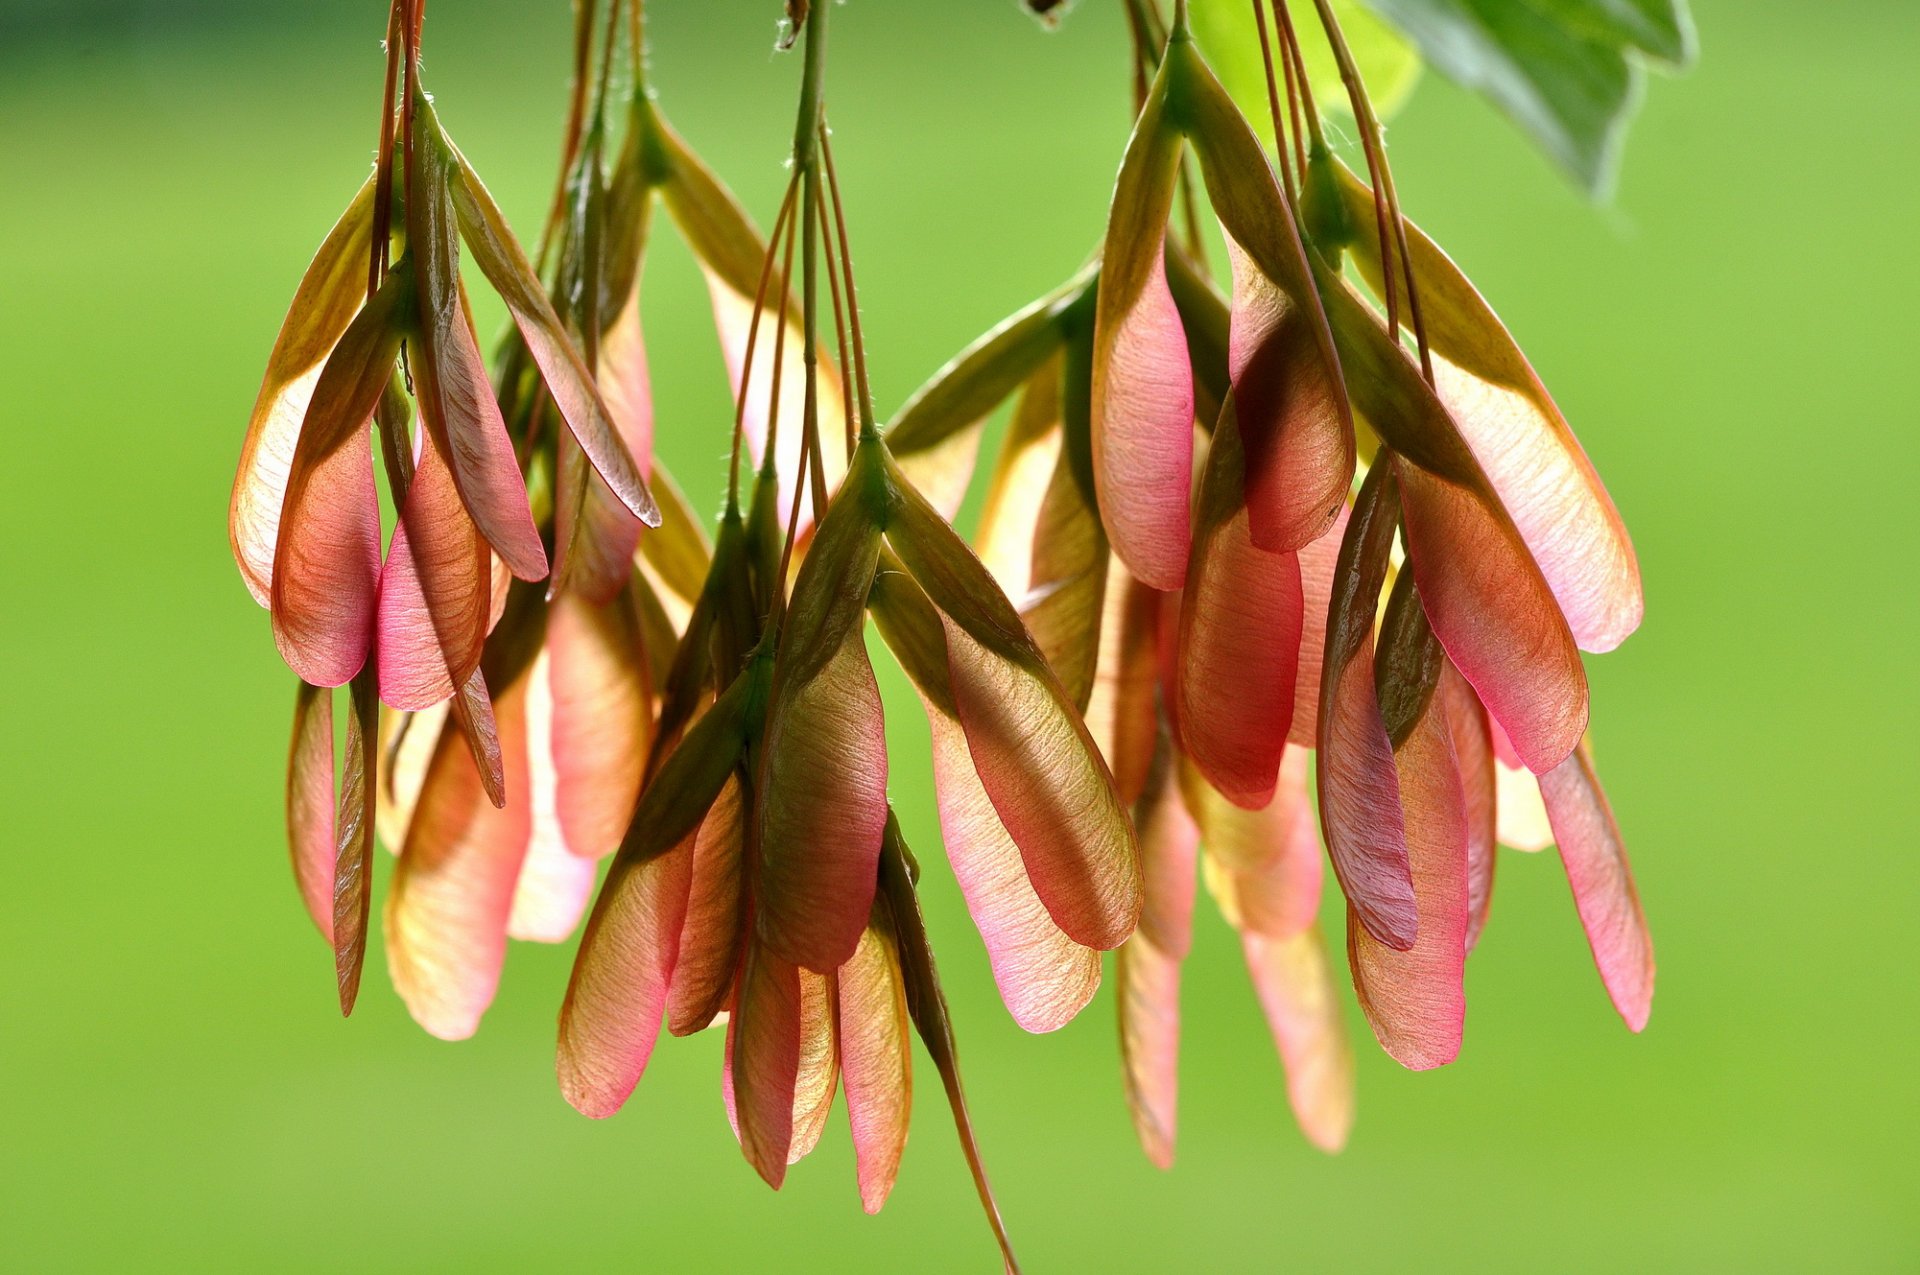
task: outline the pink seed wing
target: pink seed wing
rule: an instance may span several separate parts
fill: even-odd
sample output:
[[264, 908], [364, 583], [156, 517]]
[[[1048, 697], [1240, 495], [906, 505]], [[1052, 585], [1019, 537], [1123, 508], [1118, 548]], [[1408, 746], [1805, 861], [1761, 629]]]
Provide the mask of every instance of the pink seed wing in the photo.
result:
[[745, 840], [742, 784], [736, 774], [729, 777], [698, 831], [693, 848], [693, 863], [687, 908], [669, 994], [668, 1027], [675, 1036], [703, 1030], [723, 1008], [731, 995], [739, 957], [745, 900], [743, 896]]
[[1588, 720], [1587, 684], [1579, 653], [1557, 608], [1540, 584], [1539, 574], [1516, 541], [1504, 534], [1483, 503], [1464, 489], [1401, 460], [1400, 468], [1408, 531], [1409, 555], [1430, 618], [1450, 658], [1476, 689], [1491, 714], [1504, 725], [1523, 759], [1537, 774], [1558, 764], [1576, 745]]
[[278, 521], [269, 596], [275, 640], [284, 660], [304, 681], [323, 686], [344, 685], [363, 665], [371, 645], [380, 569], [380, 520], [368, 424], [388, 384], [401, 339], [396, 315], [406, 298], [406, 279], [397, 273], [352, 321], [328, 357], [316, 383], [294, 447]]
[[692, 857], [690, 844], [686, 843], [631, 867], [617, 863], [602, 890], [579, 948], [561, 1015], [556, 1065], [561, 1090], [569, 1103], [590, 1118], [610, 1117], [623, 1105], [643, 1075], [657, 1041], [685, 915]]
[[1147, 786], [1159, 731], [1158, 678], [1161, 595], [1133, 578], [1117, 557], [1109, 553], [1093, 685], [1082, 718], [1113, 775], [1117, 796], [1129, 808], [1139, 801]]
[[870, 912], [886, 812], [887, 761], [882, 706], [864, 640], [864, 609], [878, 563], [880, 534], [872, 503], [877, 455], [862, 448], [859, 471], [830, 504], [799, 572], [780, 636], [756, 793], [759, 826], [756, 928], [760, 939], [790, 961], [829, 974], [851, 957]]
[[[1613, 649], [1639, 626], [1644, 604], [1636, 555], [1621, 517], [1569, 425], [1512, 336], [1466, 276], [1428, 236], [1410, 222], [1406, 224], [1410, 260], [1420, 287], [1422, 313], [1433, 351], [1438, 390], [1542, 570], [1582, 649], [1598, 653]], [[1340, 168], [1338, 186], [1350, 216], [1372, 216], [1372, 191], [1348, 170]], [[1350, 247], [1361, 273], [1377, 292], [1383, 283], [1377, 239], [1362, 234]]]
[[487, 633], [493, 592], [487, 546], [462, 501], [438, 438], [424, 433], [416, 470], [404, 501], [381, 582], [378, 619], [378, 671], [382, 701], [402, 710], [424, 710], [447, 700], [479, 665]]
[[365, 300], [374, 182], [370, 176], [322, 243], [304, 275], [275, 342], [245, 436], [231, 497], [229, 526], [231, 546], [246, 586], [260, 604], [267, 605], [284, 498], [299, 434], [324, 363]]
[[332, 692], [302, 681], [297, 691], [286, 790], [286, 815], [293, 870], [303, 902], [325, 941], [333, 943], [333, 892], [336, 847], [334, 842], [335, 810]]
[[1137, 851], [1125, 811], [1120, 807], [1110, 777], [1083, 725], [1043, 667], [1037, 670], [1000, 656], [944, 616], [953, 697], [976, 773], [1008, 835], [1016, 842], [1034, 890], [1061, 929], [1078, 943], [1105, 951], [1118, 946], [1134, 929], [1141, 905]]
[[745, 707], [751, 686], [740, 678], [688, 730], [645, 790], [582, 937], [561, 1015], [557, 1066], [563, 1093], [574, 1107], [595, 1118], [613, 1114], [626, 1099], [648, 1064], [667, 1002], [689, 905], [698, 833], [736, 773], [745, 747]]
[[1261, 933], [1275, 939], [1289, 938], [1311, 926], [1318, 913], [1325, 876], [1318, 827], [1308, 789], [1308, 753], [1298, 747], [1288, 749], [1281, 764], [1274, 796], [1266, 807], [1250, 812], [1224, 799], [1196, 771], [1182, 773], [1187, 804], [1195, 813], [1204, 852], [1205, 880], [1224, 916], [1236, 929]]
[[1279, 941], [1252, 932], [1242, 933], [1243, 951], [1257, 994], [1285, 1069], [1289, 1098], [1296, 1120], [1309, 1141], [1324, 1151], [1338, 1151], [1346, 1143], [1354, 1112], [1354, 1059], [1345, 1031], [1324, 942], [1315, 927]]
[[[446, 182], [444, 165], [451, 165], [450, 201], [460, 238], [464, 239], [477, 264], [504, 301], [564, 421], [597, 472], [626, 507], [648, 525], [658, 525], [659, 513], [647, 488], [642, 469], [626, 447], [594, 382], [501, 212], [468, 162], [435, 125], [427, 144], [433, 154], [419, 166], [423, 174], [438, 173], [437, 181]], [[537, 579], [545, 575], [544, 565], [537, 574], [521, 578]]]
[[1340, 360], [1320, 303], [1293, 207], [1267, 162], [1257, 136], [1191, 43], [1182, 43], [1166, 56], [1208, 196], [1225, 232], [1234, 269], [1228, 364], [1239, 429], [1246, 442], [1246, 496], [1255, 544], [1273, 551], [1295, 551], [1324, 533], [1344, 500], [1355, 468], [1354, 430]]
[[1294, 718], [1287, 742], [1309, 749], [1316, 747], [1321, 674], [1329, 607], [1338, 552], [1347, 526], [1347, 511], [1344, 505], [1326, 534], [1301, 549], [1297, 554], [1302, 587], [1302, 621]]
[[1405, 351], [1345, 281], [1322, 270], [1321, 289], [1360, 410], [1395, 451], [1410, 558], [1430, 620], [1450, 659], [1474, 686], [1491, 714], [1507, 728], [1522, 756], [1537, 774], [1552, 768], [1570, 752], [1586, 726], [1586, 684], [1576, 644], [1553, 595], [1520, 534], [1461, 435], [1460, 428]]
[[537, 818], [510, 906], [508, 936], [516, 940], [559, 944], [570, 940], [585, 914], [597, 877], [597, 862], [571, 854], [558, 835], [557, 824]]
[[1484, 929], [1490, 907], [1496, 863], [1497, 788], [1495, 755], [1487, 713], [1467, 682], [1449, 663], [1443, 670], [1436, 694], [1445, 702], [1457, 768], [1462, 787], [1467, 835], [1467, 949], [1470, 953]]
[[[455, 208], [462, 182], [449, 189], [447, 163], [429, 139], [438, 134], [428, 112], [416, 113], [418, 161], [409, 170], [420, 189], [410, 192], [406, 209], [410, 256], [417, 262], [415, 348], [409, 362], [422, 419], [439, 444], [474, 523], [519, 579], [539, 580], [548, 574], [546, 555], [530, 510], [525, 486], [479, 347], [459, 270], [460, 240]], [[485, 267], [489, 266], [484, 248], [475, 254]]]
[[793, 1139], [788, 1154], [791, 1165], [812, 1152], [824, 1132], [830, 1114], [840, 1072], [840, 1058], [835, 1005], [836, 975], [819, 974], [802, 967], [799, 971], [801, 991], [800, 1065], [796, 1079], [793, 1118]]
[[933, 736], [935, 784], [943, 838], [951, 866], [988, 952], [994, 978], [1008, 1009], [1022, 1029], [1039, 1034], [1065, 1026], [1091, 999], [1102, 975], [1099, 952], [1074, 941], [1059, 927], [1034, 890], [1020, 852], [981, 785], [965, 735], [959, 724], [929, 703], [927, 713]]
[[838, 1073], [838, 1051], [834, 1028], [832, 979], [786, 962], [757, 942], [749, 945], [735, 1010], [728, 1024], [726, 1083], [731, 1110], [746, 1158], [775, 1190], [783, 1184], [786, 1168], [806, 1155], [817, 1142], [830, 1109]]
[[1177, 688], [1180, 743], [1210, 782], [1230, 800], [1250, 810], [1268, 806], [1293, 718], [1304, 605], [1299, 563], [1293, 553], [1270, 553], [1255, 546], [1241, 491], [1242, 466], [1229, 409], [1216, 432], [1200, 497], [1201, 515], [1181, 603]]
[[1234, 276], [1229, 366], [1232, 378], [1231, 411], [1245, 453], [1244, 492], [1253, 542], [1271, 552], [1294, 552], [1324, 535], [1346, 501], [1356, 464], [1354, 433], [1336, 362], [1331, 365], [1316, 337], [1325, 328], [1324, 316], [1305, 311], [1257, 265], [1231, 235], [1227, 240]]
[[1196, 888], [1196, 863], [1200, 832], [1168, 758], [1168, 765], [1159, 767], [1136, 811], [1142, 859], [1143, 907], [1136, 935], [1149, 937], [1157, 951], [1176, 960], [1184, 959], [1190, 948], [1192, 911]]
[[1465, 800], [1445, 704], [1437, 692], [1394, 755], [1406, 817], [1408, 851], [1418, 910], [1418, 936], [1411, 950], [1395, 951], [1376, 939], [1349, 915], [1348, 953], [1358, 1000], [1386, 1053], [1412, 1070], [1426, 1070], [1453, 1061], [1460, 1048], [1465, 1017], [1464, 972], [1468, 908], [1467, 835]]
[[1116, 953], [1116, 996], [1119, 1009], [1123, 1071], [1128, 1101], [1137, 1135], [1149, 1160], [1162, 1169], [1172, 1166], [1176, 1133], [1180, 965], [1190, 946], [1198, 832], [1167, 764], [1154, 776], [1139, 813], [1145, 903], [1138, 930]]
[[1159, 950], [1144, 933], [1138, 933], [1116, 952], [1116, 998], [1119, 1009], [1122, 1063], [1126, 1095], [1136, 1133], [1147, 1157], [1157, 1168], [1170, 1169], [1174, 1159], [1177, 1124], [1178, 1057], [1180, 1029], [1179, 987], [1182, 961]]
[[1540, 778], [1540, 788], [1584, 928], [1608, 994], [1631, 1031], [1642, 1031], [1649, 1017], [1655, 977], [1654, 951], [1619, 829], [1597, 776], [1589, 750], [1583, 745], [1564, 764]]
[[996, 583], [966, 545], [896, 470], [895, 500], [888, 531], [889, 542], [942, 616], [950, 694], [980, 779], [1006, 831], [1019, 846], [1034, 888], [1062, 929], [1083, 945], [1110, 951], [1131, 934], [1140, 910], [1139, 861], [1131, 823], [1084, 723]]
[[381, 714], [379, 738], [379, 782], [377, 786], [377, 832], [389, 853], [397, 855], [403, 847], [408, 827], [450, 709], [448, 703], [416, 713], [390, 712]]
[[[602, 336], [596, 380], [611, 418], [640, 475], [651, 478], [654, 418], [637, 288], [614, 322]], [[580, 529], [572, 545], [571, 587], [595, 603], [610, 603], [632, 574], [634, 555], [645, 527], [597, 473], [586, 473]]]
[[801, 970], [759, 944], [749, 943], [737, 998], [727, 1026], [724, 1090], [730, 1119], [749, 1162], [776, 1191], [782, 1185], [794, 1136], [793, 1118], [801, 1053]]
[[578, 596], [563, 594], [550, 603], [547, 636], [552, 707], [551, 750], [554, 806], [567, 849], [590, 860], [610, 852], [617, 846], [634, 811], [651, 736], [653, 695], [633, 599], [624, 587], [608, 605], [600, 606]]
[[1389, 467], [1377, 465], [1363, 487], [1346, 530], [1335, 571], [1323, 662], [1318, 728], [1316, 779], [1323, 836], [1344, 892], [1367, 929], [1399, 951], [1412, 947], [1418, 915], [1409, 868], [1404, 818], [1392, 749], [1376, 694], [1373, 673], [1373, 625], [1397, 519], [1397, 490]]
[[557, 812], [553, 736], [555, 721], [554, 662], [550, 651], [543, 651], [534, 661], [528, 680], [526, 716], [529, 778], [526, 799], [530, 805], [529, 845], [513, 895], [508, 924], [508, 937], [522, 941], [561, 943], [570, 938], [584, 915], [598, 875], [595, 859], [570, 853]]
[[1010, 599], [1023, 600], [1036, 585], [1048, 582], [1034, 579], [1035, 537], [1061, 453], [1059, 360], [1051, 360], [1030, 378], [1019, 398], [990, 475], [974, 543], [982, 561]]
[[1537, 777], [1527, 769], [1498, 722], [1489, 718], [1489, 728], [1495, 753], [1496, 827], [1498, 843], [1521, 851], [1538, 852], [1554, 844], [1554, 837]]
[[1109, 584], [1127, 579], [1123, 569], [1116, 577], [1113, 557], [1098, 517], [1073, 475], [1071, 457], [1057, 457], [1035, 524], [1024, 548], [1031, 573], [1021, 617], [1031, 637], [1060, 681], [1065, 697], [1083, 714], [1090, 710], [1105, 636]]
[[1166, 228], [1182, 146], [1180, 136], [1166, 121], [1165, 75], [1157, 80], [1141, 113], [1120, 170], [1107, 229], [1096, 314], [1091, 393], [1092, 451], [1100, 511], [1115, 550], [1139, 579], [1160, 590], [1179, 588], [1186, 570], [1195, 393], [1184, 328], [1166, 279], [1164, 259]]
[[911, 1058], [905, 985], [889, 911], [879, 900], [854, 956], [835, 976], [837, 1026], [848, 1113], [856, 1156], [858, 1182], [865, 1212], [878, 1213], [894, 1184], [907, 1137], [911, 1103]]
[[871, 905], [886, 808], [887, 757], [881, 700], [859, 624], [845, 631], [837, 650], [815, 674], [779, 692], [769, 719], [761, 796], [758, 932], [771, 947], [830, 971], [852, 956]]
[[525, 483], [480, 352], [464, 289], [459, 290], [452, 318], [444, 331], [422, 340], [423, 356], [414, 363], [415, 381], [425, 422], [443, 449], [462, 499], [475, 523], [515, 577], [539, 581], [549, 573], [546, 554], [530, 510]]
[[531, 830], [526, 725], [526, 681], [523, 677], [494, 702], [506, 782], [513, 798], [503, 810], [491, 806], [472, 760], [455, 731], [445, 730], [438, 744], [393, 877], [385, 913], [387, 956], [394, 985], [415, 1021], [433, 1035], [454, 1041], [472, 1036], [496, 991], [504, 961], [509, 914]]

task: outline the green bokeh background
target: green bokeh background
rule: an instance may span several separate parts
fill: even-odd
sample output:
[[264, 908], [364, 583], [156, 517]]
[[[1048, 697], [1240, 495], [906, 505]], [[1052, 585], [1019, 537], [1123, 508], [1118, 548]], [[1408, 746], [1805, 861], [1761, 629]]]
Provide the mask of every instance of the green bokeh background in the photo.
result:
[[[929, 865], [927, 893], [985, 1151], [1028, 1270], [1908, 1271], [1918, 1267], [1913, 720], [1916, 198], [1915, 12], [1905, 0], [1696, 0], [1705, 53], [1694, 75], [1652, 83], [1613, 208], [1588, 207], [1483, 103], [1429, 77], [1392, 130], [1405, 203], [1479, 279], [1557, 391], [1633, 528], [1647, 577], [1648, 623], [1622, 651], [1592, 663], [1597, 743], [1657, 938], [1662, 980], [1651, 1027], [1633, 1038], [1606, 1006], [1553, 857], [1503, 858], [1492, 928], [1469, 968], [1470, 1037], [1456, 1065], [1419, 1077], [1362, 1048], [1359, 1119], [1348, 1151], [1329, 1159], [1302, 1143], [1230, 932], [1204, 902], [1187, 984], [1180, 1162], [1163, 1176], [1137, 1153], [1119, 1090], [1110, 992], [1057, 1036], [1025, 1038], [1006, 1017], [934, 841], [923, 722], [893, 677], [896, 792]], [[899, 1189], [877, 1219], [860, 1214], [843, 1121], [776, 1196], [739, 1157], [718, 1099], [719, 1033], [666, 1044], [627, 1110], [603, 1124], [573, 1114], [551, 1079], [553, 1020], [569, 952], [516, 945], [500, 998], [473, 1042], [434, 1042], [407, 1021], [375, 952], [358, 1014], [337, 1018], [327, 955], [300, 911], [280, 840], [280, 785], [292, 684], [228, 557], [223, 515], [235, 454], [268, 345], [305, 260], [366, 169], [379, 72], [379, 3], [0, 0], [0, 358], [7, 420], [0, 551], [0, 1268], [24, 1270], [995, 1270], [995, 1260], [928, 1065]], [[854, 0], [836, 21], [832, 102], [883, 412], [975, 334], [1071, 272], [1095, 243], [1127, 123], [1119, 6], [1088, 0], [1057, 35], [1042, 35], [1005, 0]], [[429, 27], [430, 77], [446, 119], [523, 231], [534, 226], [550, 179], [566, 56], [563, 0], [439, 0]], [[770, 53], [774, 0], [658, 0], [652, 24], [663, 107], [764, 222], [778, 197], [797, 61]], [[728, 404], [696, 270], [664, 233], [646, 279], [663, 457], [706, 509], [717, 494]]]

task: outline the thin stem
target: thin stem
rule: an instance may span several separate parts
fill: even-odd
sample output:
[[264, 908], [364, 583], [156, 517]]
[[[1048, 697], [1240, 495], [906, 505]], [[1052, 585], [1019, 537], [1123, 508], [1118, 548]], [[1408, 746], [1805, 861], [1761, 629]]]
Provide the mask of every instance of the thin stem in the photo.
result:
[[[728, 512], [738, 512], [739, 473], [747, 398], [751, 380], [754, 354], [767, 293], [783, 229], [787, 227], [798, 181], [790, 179], [768, 241], [750, 320], [737, 397], [729, 467]], [[788, 286], [788, 277], [782, 276], [783, 290]]]
[[1148, 89], [1148, 82], [1157, 67], [1165, 36], [1164, 30], [1158, 30], [1158, 12], [1150, 14], [1150, 0], [1123, 0], [1134, 52], [1135, 106], [1136, 114], [1143, 105]]
[[1133, 56], [1131, 65], [1134, 108], [1136, 115], [1143, 106], [1149, 87], [1145, 67], [1150, 56], [1147, 49], [1147, 37], [1143, 21], [1133, 0], [1123, 0], [1128, 23]]
[[[1260, 0], [1251, 0], [1263, 62], [1274, 142], [1285, 189], [1290, 201], [1297, 197], [1294, 169], [1289, 153], [1286, 130], [1283, 123], [1280, 93], [1267, 22]], [[1293, 99], [1294, 88], [1290, 63], [1287, 72], [1287, 93], [1290, 103]]]
[[[826, 270], [833, 310], [837, 360], [844, 379], [849, 363], [849, 340], [842, 301], [841, 270], [834, 249], [832, 237], [828, 236], [825, 246]], [[857, 413], [843, 392], [844, 446], [849, 462], [856, 444]], [[815, 204], [814, 215], [820, 219], [823, 229], [828, 225], [829, 211], [824, 199]]]
[[559, 172], [547, 219], [536, 255], [536, 260], [544, 270], [557, 230], [564, 219], [568, 185], [585, 125], [591, 63], [592, 38], [596, 0], [575, 0], [575, 25], [572, 76]]
[[1375, 191], [1376, 213], [1381, 222], [1382, 271], [1388, 295], [1388, 325], [1390, 334], [1397, 334], [1397, 320], [1391, 299], [1394, 290], [1395, 246], [1406, 287], [1410, 314], [1423, 373], [1430, 384], [1434, 378], [1431, 354], [1410, 258], [1404, 220], [1385, 155], [1381, 125], [1367, 95], [1355, 61], [1328, 0], [1314, 0], [1337, 63], [1358, 123]]
[[1153, 62], [1157, 65], [1160, 50], [1168, 40], [1168, 29], [1160, 12], [1157, 0], [1127, 0], [1131, 14], [1139, 20], [1147, 35], [1146, 45]]
[[[786, 608], [787, 592], [785, 583], [789, 574], [798, 531], [799, 512], [803, 494], [803, 484], [797, 483], [792, 498], [779, 566], [774, 579], [771, 608], [765, 632], [771, 634], [777, 630]], [[798, 460], [803, 472], [808, 466], [813, 443], [818, 435], [814, 432], [803, 434]]]
[[781, 273], [782, 284], [769, 389], [768, 411], [763, 442], [762, 471], [769, 475], [777, 474], [781, 393], [787, 332], [789, 327], [791, 294], [788, 282], [791, 278], [796, 235], [794, 221], [791, 216], [786, 226]]
[[645, 60], [645, 0], [629, 0], [628, 11], [630, 73], [632, 77], [635, 97], [644, 96], [646, 71]]
[[386, 63], [382, 96], [381, 131], [376, 152], [376, 174], [367, 296], [370, 302], [377, 292], [389, 263], [392, 204], [393, 170], [394, 100], [402, 51], [400, 6], [396, 2], [390, 9], [386, 46]]
[[1307, 163], [1306, 136], [1302, 109], [1300, 76], [1292, 58], [1287, 51], [1283, 35], [1276, 31], [1276, 39], [1280, 45], [1287, 103], [1287, 117], [1290, 122], [1295, 164], [1303, 189], [1305, 184]]
[[609, 8], [602, 53], [602, 61], [593, 92], [591, 112], [592, 120], [591, 132], [597, 134], [603, 131], [607, 101], [609, 95], [619, 31], [620, 3], [616, 0]]
[[[809, 213], [821, 194], [817, 143], [823, 124], [822, 96], [824, 85], [828, 19], [833, 7], [830, 2], [812, 6], [805, 24], [805, 58], [793, 147], [793, 169], [802, 189], [795, 215], [802, 240], [802, 309], [804, 382], [803, 431], [800, 452], [801, 467], [796, 480], [779, 586], [775, 592], [775, 616], [784, 609], [784, 575], [798, 526], [798, 510], [810, 458], [818, 466], [819, 445], [818, 324], [818, 221]], [[815, 517], [825, 513], [823, 477], [815, 477]], [[770, 442], [766, 454], [774, 455]]]
[[417, 157], [414, 136], [415, 99], [418, 88], [418, 44], [423, 0], [401, 0], [411, 8], [401, 22], [403, 77], [400, 112], [404, 174], [408, 196], [413, 197], [418, 189]]
[[[1301, 106], [1310, 139], [1316, 148], [1324, 148], [1325, 141], [1297, 33], [1291, 18], [1287, 0], [1270, 0], [1275, 19], [1285, 40], [1286, 52], [1291, 61], [1294, 76], [1301, 98]], [[1303, 155], [1301, 165], [1304, 173], [1305, 160]]]
[[862, 437], [877, 437], [877, 428], [868, 374], [853, 263], [850, 251], [845, 216], [830, 145], [823, 128], [820, 140], [837, 231], [841, 262], [845, 278], [846, 301], [851, 330], [852, 353], [856, 366]]
[[[821, 185], [817, 163], [811, 163], [804, 174], [804, 208], [796, 214], [804, 243], [802, 265], [803, 281], [802, 302], [804, 345], [802, 353], [805, 372], [803, 407], [803, 458], [811, 456], [817, 466], [819, 461], [818, 289], [817, 277], [820, 229], [818, 219], [811, 215], [811, 207], [821, 196]], [[822, 516], [825, 508], [824, 477], [815, 478], [815, 517]], [[807, 476], [805, 466], [796, 475], [796, 507]]]

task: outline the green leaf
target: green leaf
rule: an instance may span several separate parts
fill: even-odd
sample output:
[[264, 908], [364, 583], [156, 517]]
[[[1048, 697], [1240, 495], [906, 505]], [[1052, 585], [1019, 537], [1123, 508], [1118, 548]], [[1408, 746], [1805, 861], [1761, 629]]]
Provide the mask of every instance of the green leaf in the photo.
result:
[[1430, 64], [1453, 80], [1487, 95], [1526, 131], [1591, 194], [1601, 197], [1610, 189], [1627, 123], [1640, 98], [1644, 59], [1683, 67], [1693, 57], [1694, 43], [1685, 0], [1367, 0], [1370, 5], [1414, 40]]
[[1696, 54], [1694, 30], [1685, 0], [1531, 0], [1540, 11], [1593, 38], [1614, 40], [1629, 46], [1653, 59], [1677, 68], [1688, 67]]
[[[1261, 137], [1270, 143], [1270, 107], [1264, 59], [1250, 0], [1191, 0], [1190, 24], [1210, 65]], [[1421, 54], [1394, 28], [1354, 0], [1333, 0], [1333, 7], [1375, 109], [1384, 120], [1404, 103], [1418, 81]], [[1346, 110], [1347, 96], [1329, 46], [1320, 31], [1312, 3], [1293, 5], [1293, 17], [1308, 69], [1308, 80], [1315, 102], [1323, 110]], [[1633, 6], [1657, 0], [1611, 0], [1616, 5]], [[1277, 81], [1284, 110], [1284, 79]], [[1280, 75], [1276, 49], [1276, 75]]]

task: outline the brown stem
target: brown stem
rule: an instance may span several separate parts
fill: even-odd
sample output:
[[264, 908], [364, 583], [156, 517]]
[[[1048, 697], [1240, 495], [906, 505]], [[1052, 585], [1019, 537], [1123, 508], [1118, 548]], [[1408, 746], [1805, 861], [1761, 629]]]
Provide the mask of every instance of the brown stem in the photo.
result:
[[546, 222], [535, 257], [541, 269], [545, 268], [558, 228], [564, 219], [568, 183], [577, 155], [586, 120], [595, 0], [575, 0], [575, 22], [573, 60], [567, 113], [559, 171]]
[[[1298, 191], [1294, 176], [1294, 168], [1288, 148], [1287, 131], [1283, 124], [1280, 92], [1266, 18], [1260, 0], [1250, 0], [1256, 23], [1258, 41], [1261, 49], [1275, 149], [1279, 161], [1283, 183], [1290, 202], [1297, 199]], [[1288, 103], [1293, 103], [1295, 91], [1291, 67], [1289, 63], [1286, 74]]]
[[[1271, 0], [1272, 11], [1285, 42], [1286, 56], [1290, 59], [1294, 78], [1301, 96], [1301, 106], [1310, 139], [1316, 148], [1324, 147], [1325, 141], [1297, 33], [1292, 20], [1287, 0]], [[1303, 154], [1300, 159], [1304, 177], [1305, 158]]]
[[386, 65], [382, 98], [381, 131], [376, 152], [376, 174], [367, 296], [370, 303], [377, 292], [389, 263], [392, 205], [394, 113], [394, 100], [402, 51], [400, 5], [396, 2], [390, 9], [386, 46]]
[[[790, 179], [778, 214], [769, 237], [750, 320], [737, 397], [729, 466], [728, 510], [737, 510], [740, 462], [746, 405], [761, 318], [783, 229], [787, 227], [797, 186], [797, 177]], [[783, 275], [783, 290], [790, 281]]]
[[[787, 284], [791, 278], [796, 236], [795, 222], [806, 214], [804, 209], [796, 209], [787, 223], [782, 266], [782, 288], [769, 391], [769, 408], [763, 448], [762, 472], [773, 476], [779, 471], [777, 458], [779, 438], [780, 395], [787, 333], [789, 329], [791, 292]], [[806, 480], [804, 472], [796, 477], [796, 499]], [[806, 371], [810, 379], [814, 375], [810, 362]], [[816, 432], [810, 424], [807, 428], [809, 434]], [[807, 454], [803, 440], [802, 459]]]
[[[844, 376], [849, 364], [849, 340], [841, 294], [840, 267], [832, 236], [828, 234], [824, 243], [826, 270], [833, 312], [838, 364]], [[844, 447], [849, 462], [856, 444], [858, 419], [854, 406], [843, 392]], [[824, 190], [817, 191], [814, 215], [818, 217], [824, 230], [830, 223], [830, 213]]]
[[852, 354], [856, 366], [862, 437], [878, 434], [868, 374], [855, 278], [842, 199], [829, 141], [824, 128], [821, 133], [820, 144], [838, 239], [840, 258], [845, 280], [846, 305], [850, 323]]
[[[771, 606], [766, 629], [767, 634], [777, 633], [786, 608], [787, 594], [786, 583], [790, 569], [798, 531], [799, 512], [805, 482], [797, 480], [792, 498], [779, 566], [773, 582]], [[798, 460], [800, 469], [804, 473], [809, 464], [814, 443], [817, 439], [817, 430], [803, 432]]]
[[1397, 318], [1392, 301], [1396, 246], [1407, 293], [1411, 320], [1424, 376], [1431, 384], [1434, 378], [1431, 354], [1410, 258], [1404, 218], [1384, 152], [1383, 131], [1364, 86], [1356, 63], [1329, 0], [1315, 0], [1321, 23], [1338, 64], [1357, 121], [1375, 192], [1376, 214], [1381, 223], [1382, 270], [1388, 295], [1388, 325], [1390, 334], [1398, 334]]

